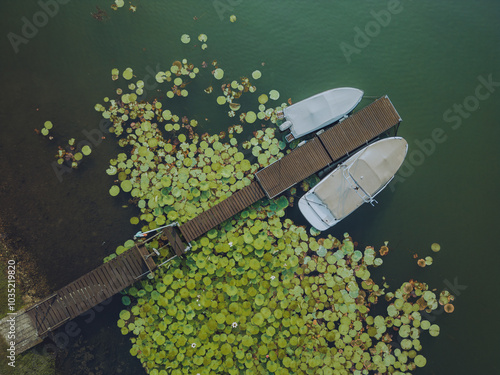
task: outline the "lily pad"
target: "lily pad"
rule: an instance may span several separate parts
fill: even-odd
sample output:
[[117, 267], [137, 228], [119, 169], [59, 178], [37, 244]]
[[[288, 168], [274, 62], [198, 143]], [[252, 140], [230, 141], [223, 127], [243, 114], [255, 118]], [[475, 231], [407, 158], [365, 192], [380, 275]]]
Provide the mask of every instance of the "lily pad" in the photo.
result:
[[262, 74], [259, 70], [255, 70], [252, 74], [252, 78], [254, 79], [258, 79], [261, 78]]
[[249, 111], [246, 113], [245, 120], [248, 123], [254, 123], [256, 121], [257, 117], [254, 111]]
[[216, 78], [218, 80], [222, 79], [224, 76], [224, 72], [221, 68], [217, 68], [216, 70], [215, 68], [214, 74], [214, 78]]
[[439, 252], [441, 248], [441, 246], [437, 243], [433, 243], [431, 246], [431, 250], [434, 252]]
[[83, 155], [86, 155], [87, 156], [91, 154], [92, 150], [89, 145], [84, 145], [82, 148], [81, 153], [82, 151]]
[[270, 99], [274, 100], [278, 100], [280, 96], [279, 92], [276, 90], [271, 90], [269, 93], [269, 95]]
[[125, 69], [122, 74], [124, 79], [128, 80], [132, 79], [133, 75], [133, 71], [131, 67], [130, 69], [129, 67]]

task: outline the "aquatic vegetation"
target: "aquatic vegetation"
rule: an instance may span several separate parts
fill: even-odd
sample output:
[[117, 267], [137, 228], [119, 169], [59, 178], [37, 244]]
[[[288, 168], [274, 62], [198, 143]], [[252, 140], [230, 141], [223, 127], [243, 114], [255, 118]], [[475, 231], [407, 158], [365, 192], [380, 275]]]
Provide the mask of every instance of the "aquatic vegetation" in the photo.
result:
[[[117, 10], [120, 8], [124, 7], [125, 3], [124, 0], [115, 0], [113, 4], [111, 6], [112, 9], [116, 11]], [[137, 10], [137, 6], [133, 5], [130, 2], [130, 5], [128, 9], [129, 10], [133, 12], [134, 12]]]
[[[379, 286], [371, 277], [371, 270], [384, 264], [375, 249], [369, 246], [362, 251], [346, 232], [342, 240], [329, 236], [322, 238], [319, 231], [298, 226], [284, 215], [293, 198], [282, 196], [277, 199], [259, 201], [191, 243], [192, 247], [185, 257], [177, 258], [127, 290], [117, 324], [124, 335], [130, 335], [132, 346], [129, 353], [141, 361], [149, 374], [215, 373], [246, 374], [264, 373], [287, 374], [291, 373], [332, 374], [407, 373], [426, 364], [419, 339], [424, 330], [434, 337], [440, 334], [439, 326], [424, 318], [441, 305], [449, 312], [453, 311], [452, 296], [444, 291], [438, 296], [424, 283], [412, 279], [391, 292], [386, 282]], [[167, 92], [167, 101], [139, 101], [141, 81], [131, 82], [118, 94], [120, 98], [105, 100], [106, 105], [96, 104], [95, 109], [113, 123], [111, 130], [124, 150], [111, 160], [107, 173], [116, 179], [109, 191], [111, 196], [126, 193], [141, 212], [129, 221], [144, 231], [174, 222], [184, 223], [251, 183], [257, 170], [283, 157], [287, 145], [276, 137], [275, 128], [253, 130], [253, 137], [240, 144], [236, 136], [258, 119], [273, 123], [286, 104], [273, 108], [265, 108], [266, 102], [280, 98], [276, 90], [257, 96], [258, 111], [243, 110], [236, 100], [246, 93], [254, 93], [257, 89], [246, 76], [222, 85], [222, 94], [215, 99], [219, 105], [228, 105], [230, 117], [238, 112], [243, 124], [232, 125], [224, 132], [212, 135], [196, 133], [197, 120], [173, 113], [168, 100], [175, 96], [183, 97], [187, 78], [194, 79], [200, 71], [185, 59], [173, 62], [169, 70], [156, 75], [156, 81], [175, 85]], [[159, 263], [174, 253], [164, 238], [157, 236], [145, 246], [160, 250]], [[313, 175], [300, 185], [306, 191], [320, 180]], [[214, 62], [213, 79], [224, 79], [224, 71]], [[134, 241], [129, 240], [115, 250], [117, 255], [134, 246]], [[128, 81], [132, 81], [133, 71], [128, 67], [121, 76]], [[381, 256], [389, 254], [388, 242], [378, 250]], [[257, 71], [252, 74], [254, 81], [262, 75]], [[112, 70], [112, 79], [120, 73]], [[205, 92], [209, 94], [214, 90], [210, 86]]]
[[45, 136], [46, 136], [50, 133], [49, 132], [53, 127], [53, 123], [51, 121], [47, 121], [44, 123], [44, 127], [41, 130], [41, 134]]
[[[152, 375], [171, 367], [173, 374], [190, 373], [294, 373], [309, 370], [330, 373], [335, 369], [358, 373], [408, 371], [425, 364], [425, 358], [416, 352], [422, 349], [418, 338], [422, 330], [428, 330], [431, 336], [439, 335], [439, 327], [422, 318], [421, 310], [429, 312], [438, 307], [436, 296], [425, 284], [411, 280], [393, 293], [387, 293], [370, 278], [370, 268], [383, 264], [372, 247], [359, 251], [347, 233], [342, 242], [332, 237], [315, 239], [283, 216], [289, 201], [284, 197], [258, 203], [193, 242], [193, 247], [184, 259], [177, 258], [170, 263], [170, 267], [157, 270], [153, 280], [145, 280], [127, 290], [132, 306], [121, 312], [117, 324], [123, 334], [131, 334], [131, 354], [138, 357]], [[157, 127], [146, 127], [151, 134], [138, 143], [139, 137], [133, 137], [131, 156], [122, 153], [110, 163], [122, 177], [121, 189], [136, 198], [143, 214], [133, 222], [146, 221], [149, 229], [173, 221], [184, 222], [217, 202], [243, 183], [258, 167], [245, 159], [235, 146], [220, 142], [219, 136], [194, 136], [190, 143], [182, 133], [171, 143], [163, 143]], [[272, 128], [257, 132], [249, 143], [257, 155], [277, 142]], [[155, 239], [150, 246], [160, 249], [163, 259], [172, 253], [162, 239]], [[387, 307], [387, 315], [369, 315], [375, 304], [392, 301]], [[118, 254], [133, 246], [133, 240], [118, 249]], [[112, 195], [118, 194], [120, 188], [114, 184]], [[150, 139], [157, 139], [158, 144], [150, 147]]]
[[431, 246], [431, 250], [434, 252], [439, 252], [441, 248], [441, 246], [437, 243], [433, 243]]
[[[99, 21], [103, 21], [109, 18], [107, 12], [97, 6], [96, 7], [97, 11], [91, 12], [91, 16], [95, 19]], [[110, 7], [113, 8], [115, 10], [118, 8], [116, 4], [114, 4]]]
[[[352, 239], [346, 234], [342, 242], [332, 237], [316, 240], [308, 236], [304, 228], [295, 226], [290, 219], [282, 220], [284, 213], [275, 200], [268, 204], [247, 209], [218, 230], [213, 230], [193, 243], [192, 252], [184, 259], [176, 259], [170, 268], [158, 270], [154, 281], [145, 281], [128, 291], [135, 304], [130, 310], [123, 310], [117, 323], [123, 334], [132, 334], [131, 354], [138, 357], [150, 373], [157, 373], [169, 366], [176, 373], [288, 373], [333, 373], [333, 369], [363, 374], [376, 371], [383, 373], [406, 372], [425, 365], [425, 358], [417, 352], [421, 350], [419, 338], [424, 329], [432, 336], [439, 336], [439, 327], [424, 319], [421, 310], [429, 312], [437, 307], [436, 295], [425, 284], [411, 280], [393, 293], [387, 293], [372, 280], [369, 268], [378, 264], [373, 247], [367, 247], [364, 252], [355, 249]], [[371, 315], [370, 310], [388, 300], [387, 315]]]

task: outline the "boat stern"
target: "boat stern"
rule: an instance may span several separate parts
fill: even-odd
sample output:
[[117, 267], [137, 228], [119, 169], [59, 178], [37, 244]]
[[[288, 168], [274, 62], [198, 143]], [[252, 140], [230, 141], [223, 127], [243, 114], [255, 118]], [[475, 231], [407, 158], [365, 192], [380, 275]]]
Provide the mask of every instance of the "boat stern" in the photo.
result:
[[298, 203], [299, 209], [308, 222], [315, 228], [321, 231], [327, 230], [340, 221], [338, 220], [333, 220], [330, 224], [326, 224], [320, 217], [315, 209], [307, 202], [306, 198], [307, 194], [300, 198]]

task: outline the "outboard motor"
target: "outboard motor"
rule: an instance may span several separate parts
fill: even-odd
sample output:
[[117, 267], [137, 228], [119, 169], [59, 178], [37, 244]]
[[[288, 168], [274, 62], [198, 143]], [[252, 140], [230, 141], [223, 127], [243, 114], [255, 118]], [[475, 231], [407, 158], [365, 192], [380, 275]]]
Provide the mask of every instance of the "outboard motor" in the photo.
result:
[[293, 122], [286, 120], [288, 121], [286, 121], [279, 126], [280, 131], [284, 131], [291, 127], [292, 123]]

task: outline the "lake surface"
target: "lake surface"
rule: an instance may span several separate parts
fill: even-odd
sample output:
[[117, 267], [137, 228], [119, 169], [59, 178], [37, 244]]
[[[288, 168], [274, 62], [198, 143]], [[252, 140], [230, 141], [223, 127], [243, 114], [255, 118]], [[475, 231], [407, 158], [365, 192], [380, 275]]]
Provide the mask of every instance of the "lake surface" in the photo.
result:
[[[389, 240], [390, 254], [376, 274], [385, 275], [390, 286], [396, 289], [405, 279], [416, 278], [440, 290], [447, 287], [456, 296], [454, 313], [435, 316], [442, 332], [438, 338], [422, 336], [423, 353], [429, 362], [418, 374], [500, 373], [497, 357], [500, 333], [496, 318], [500, 306], [494, 286], [500, 257], [496, 247], [500, 182], [499, 114], [500, 100], [500, 3], [494, 0], [458, 1], [286, 1], [132, 1], [138, 12], [110, 9], [111, 0], [91, 2], [68, 1], [44, 19], [38, 2], [4, 2], [1, 16], [0, 167], [1, 172], [0, 211], [15, 236], [21, 237], [54, 291], [101, 264], [103, 258], [136, 232], [128, 220], [138, 212], [123, 198], [110, 198], [108, 191], [113, 179], [104, 172], [109, 162], [120, 150], [112, 134], [102, 141], [76, 171], [57, 177], [52, 165], [58, 147], [70, 138], [85, 139], [84, 132], [99, 128], [100, 115], [92, 108], [106, 96], [112, 97], [118, 85], [111, 80], [111, 69], [132, 67], [137, 78], [144, 78], [160, 69], [166, 70], [174, 60], [187, 58], [196, 65], [216, 60], [230, 81], [260, 69], [264, 76], [256, 83], [262, 93], [276, 88], [284, 99], [296, 101], [333, 87], [350, 86], [363, 89], [368, 96], [388, 95], [403, 119], [398, 133], [409, 141], [408, 160], [393, 183], [377, 198], [379, 205], [363, 207], [329, 232], [338, 238], [348, 231], [359, 244], [378, 246]], [[120, 305], [116, 297], [110, 306], [91, 323], [80, 322], [83, 336], [72, 341], [65, 360], [58, 363], [60, 374], [75, 373], [71, 366], [79, 361], [81, 347], [95, 355], [95, 361], [111, 374], [118, 362], [123, 374], [139, 374], [142, 366], [127, 353], [130, 347], [115, 325]], [[180, 103], [176, 113], [200, 119], [199, 132], [217, 133], [235, 123], [213, 104], [216, 97], [201, 93]], [[24, 30], [26, 39], [14, 49], [7, 36], [10, 32], [23, 36], [23, 16], [32, 21], [35, 15], [38, 30]], [[49, 119], [54, 125], [52, 142], [33, 131]], [[413, 254], [434, 256], [434, 265], [424, 269], [417, 267]], [[110, 18], [100, 23], [90, 16], [97, 5], [108, 12]], [[196, 36], [202, 32], [208, 35], [208, 48], [202, 51]], [[436, 254], [430, 252], [432, 242], [441, 243], [442, 251]], [[208, 84], [202, 78], [190, 92], [204, 89]], [[191, 34], [191, 44], [185, 45], [179, 41], [182, 34]], [[298, 223], [306, 223], [296, 210], [290, 213]], [[363, 99], [359, 108], [370, 103], [371, 99]], [[238, 16], [235, 23], [228, 21], [231, 14]]]

